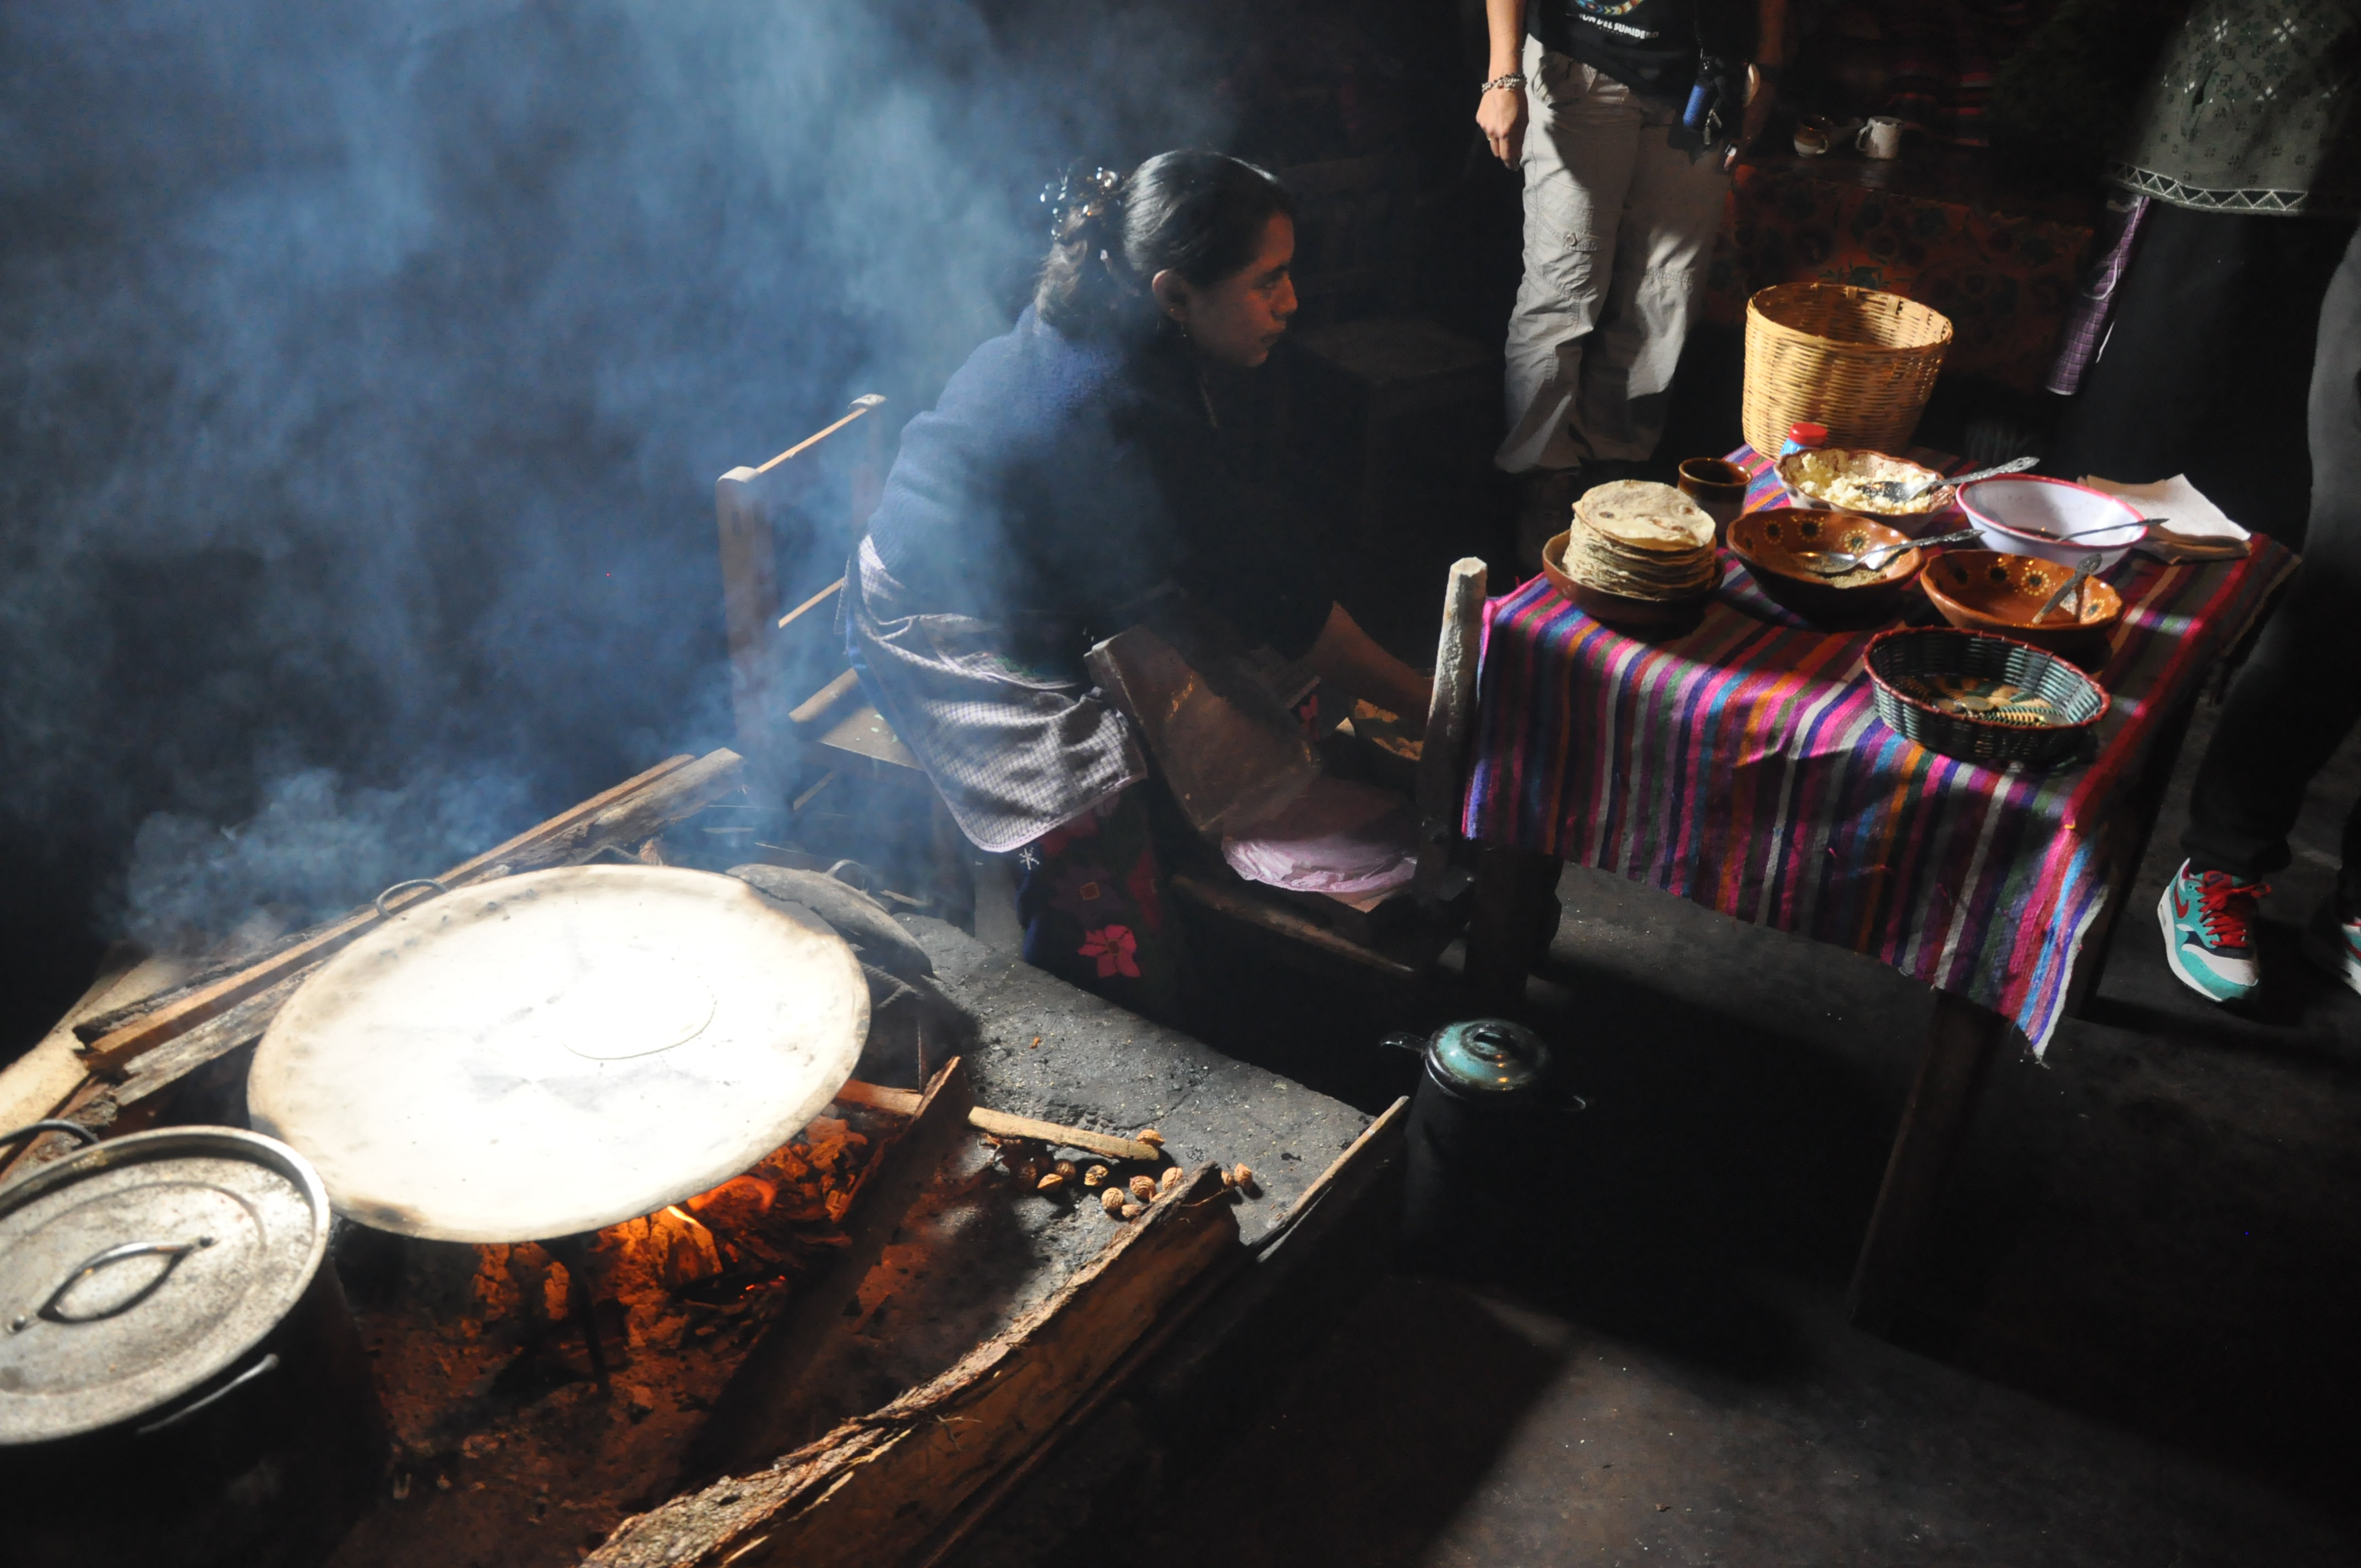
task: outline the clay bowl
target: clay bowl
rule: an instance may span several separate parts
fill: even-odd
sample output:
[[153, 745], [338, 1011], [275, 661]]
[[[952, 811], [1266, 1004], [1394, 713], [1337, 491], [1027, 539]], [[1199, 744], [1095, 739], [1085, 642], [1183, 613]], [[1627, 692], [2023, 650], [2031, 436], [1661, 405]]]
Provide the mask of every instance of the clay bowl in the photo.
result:
[[1697, 625], [1724, 574], [1720, 558], [1717, 555], [1712, 576], [1706, 586], [1688, 597], [1672, 600], [1643, 599], [1609, 593], [1578, 582], [1564, 570], [1564, 554], [1569, 533], [1562, 532], [1546, 542], [1542, 557], [1544, 575], [1554, 589], [1595, 620], [1622, 631], [1685, 633]]
[[2085, 583], [2081, 620], [2070, 620], [2071, 598], [2041, 624], [2034, 624], [2033, 615], [2070, 575], [2068, 567], [2040, 557], [1967, 548], [1944, 554], [1924, 573], [1920, 583], [1927, 597], [1952, 626], [2009, 636], [2048, 652], [2070, 656], [2105, 640], [2120, 621], [2125, 607], [2119, 592], [2094, 575]]
[[1909, 534], [1859, 514], [1797, 508], [1767, 508], [1741, 515], [1730, 528], [1728, 545], [1750, 567], [1758, 585], [1773, 601], [1813, 622], [1858, 626], [1891, 616], [1923, 565], [1925, 552], [1912, 547], [1893, 556], [1877, 575], [1859, 581], [1825, 579], [1796, 560], [1796, 552], [1838, 551], [1856, 554], [1877, 546], [1909, 543]]

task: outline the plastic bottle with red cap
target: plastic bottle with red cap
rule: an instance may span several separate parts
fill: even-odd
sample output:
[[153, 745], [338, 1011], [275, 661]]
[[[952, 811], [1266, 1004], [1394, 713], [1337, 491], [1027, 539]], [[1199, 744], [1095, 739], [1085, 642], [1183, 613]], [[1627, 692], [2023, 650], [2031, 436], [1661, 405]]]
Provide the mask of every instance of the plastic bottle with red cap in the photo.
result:
[[1812, 422], [1799, 421], [1792, 424], [1779, 454], [1782, 457], [1797, 451], [1825, 447], [1829, 433], [1825, 425]]

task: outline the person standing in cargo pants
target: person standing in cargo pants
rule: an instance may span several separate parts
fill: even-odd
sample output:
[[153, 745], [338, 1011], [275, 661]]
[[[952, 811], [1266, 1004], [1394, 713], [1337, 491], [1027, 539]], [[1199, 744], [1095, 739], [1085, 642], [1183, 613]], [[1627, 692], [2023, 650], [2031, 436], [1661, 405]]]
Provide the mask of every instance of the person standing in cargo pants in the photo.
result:
[[[1726, 199], [1729, 170], [1767, 121], [1784, 54], [1786, 0], [1487, 0], [1490, 65], [1477, 117], [1494, 154], [1523, 174], [1523, 274], [1506, 344], [1509, 433], [1494, 461], [1520, 477], [1519, 564], [1537, 570], [1542, 543], [1564, 528], [1572, 501], [1592, 484], [1632, 475], [1655, 452], [1682, 345], [1702, 297]], [[1693, 88], [1719, 82], [1719, 134], [1712, 144], [1683, 117]]]

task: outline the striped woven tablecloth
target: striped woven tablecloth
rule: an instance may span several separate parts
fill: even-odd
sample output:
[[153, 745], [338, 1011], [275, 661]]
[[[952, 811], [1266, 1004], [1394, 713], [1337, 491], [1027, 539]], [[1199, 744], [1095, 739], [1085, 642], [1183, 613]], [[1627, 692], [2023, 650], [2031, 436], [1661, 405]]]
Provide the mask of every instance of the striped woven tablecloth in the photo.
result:
[[[1872, 632], [1821, 632], [1772, 604], [1735, 557], [1699, 627], [1676, 640], [1642, 641], [1600, 625], [1536, 578], [1488, 605], [1476, 748], [1463, 824], [1466, 835], [1616, 872], [1735, 916], [1871, 954], [1928, 984], [1963, 994], [2014, 1020], [2038, 1052], [2057, 1024], [2078, 948], [2107, 894], [2108, 825], [2163, 720], [2247, 627], [2296, 558], [2260, 535], [2246, 561], [2171, 566], [2130, 554], [2109, 575], [2127, 607], [2101, 680], [2114, 698], [2091, 762], [2051, 771], [1955, 762], [1903, 739], [1876, 719], [1863, 655]], [[1774, 503], [1780, 492], [1766, 460], [1744, 447], [1730, 456], [1755, 476], [1748, 507]], [[1956, 473], [1958, 461], [1923, 449], [1915, 459]]]

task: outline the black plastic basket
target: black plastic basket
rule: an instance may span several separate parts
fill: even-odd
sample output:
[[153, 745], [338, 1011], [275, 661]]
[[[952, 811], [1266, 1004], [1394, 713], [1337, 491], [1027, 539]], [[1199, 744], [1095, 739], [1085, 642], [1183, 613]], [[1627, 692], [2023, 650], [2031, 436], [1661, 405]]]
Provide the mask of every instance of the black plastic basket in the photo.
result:
[[[1875, 688], [1875, 707], [1880, 719], [1901, 735], [1945, 756], [1996, 766], [2017, 761], [2040, 766], [2063, 762], [2080, 751], [2109, 707], [2109, 694], [2071, 663], [2027, 644], [1999, 635], [1949, 627], [1903, 627], [1879, 634], [1870, 644], [1865, 660]], [[2018, 725], [1950, 713], [1900, 690], [1892, 683], [1898, 677], [1964, 676], [2004, 681], [2037, 696], [2064, 716], [2065, 722], [2052, 726]]]

